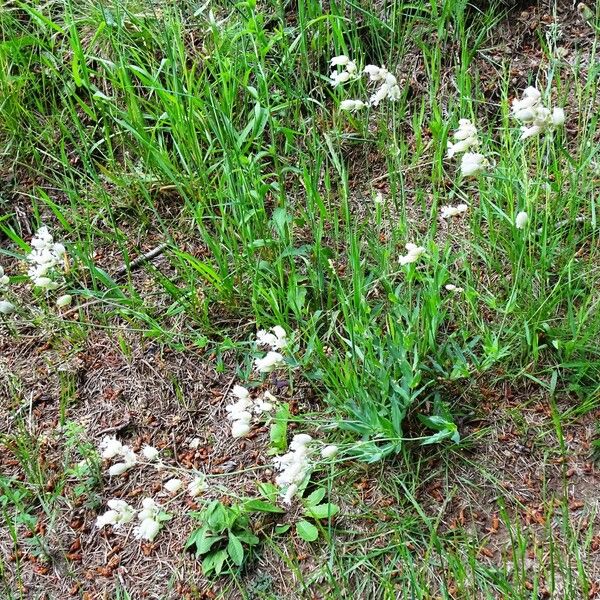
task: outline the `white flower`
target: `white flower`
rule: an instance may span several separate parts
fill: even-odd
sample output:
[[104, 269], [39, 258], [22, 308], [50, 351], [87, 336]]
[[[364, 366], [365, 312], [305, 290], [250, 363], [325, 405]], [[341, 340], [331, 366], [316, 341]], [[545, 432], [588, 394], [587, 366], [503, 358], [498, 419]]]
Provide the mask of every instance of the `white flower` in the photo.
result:
[[450, 158], [456, 154], [468, 151], [471, 147], [475, 148], [479, 146], [479, 142], [477, 136], [477, 129], [471, 122], [469, 119], [459, 119], [459, 127], [453, 135], [455, 143], [448, 141], [447, 146], [447, 157]]
[[512, 110], [514, 118], [527, 125], [522, 126], [520, 139], [523, 140], [539, 135], [547, 131], [551, 131], [555, 128], [564, 124], [565, 120], [565, 114], [564, 109], [557, 107], [551, 111], [541, 103], [541, 94], [535, 87], [529, 87], [523, 92], [522, 100], [514, 99], [512, 105]]
[[551, 120], [552, 120], [552, 123], [555, 127], [564, 125], [565, 119], [565, 113], [563, 108], [558, 107], [553, 109]]
[[451, 206], [441, 206], [441, 213], [440, 217], [443, 219], [447, 219], [451, 217], [458, 216], [464, 214], [468, 210], [468, 206], [465, 204], [460, 204], [455, 207]]
[[308, 449], [307, 445], [312, 441], [312, 437], [306, 434], [297, 434], [293, 439], [290, 445], [290, 452], [278, 457], [274, 457], [274, 465], [280, 472], [276, 479], [276, 483], [282, 490], [283, 503], [290, 504], [293, 497], [297, 492], [302, 483], [309, 474], [311, 469], [311, 465], [308, 455]]
[[37, 232], [31, 241], [32, 251], [27, 257], [30, 266], [28, 270], [28, 275], [37, 287], [44, 287], [48, 289], [56, 289], [53, 287], [48, 287], [48, 283], [45, 280], [50, 272], [54, 270], [58, 271], [62, 271], [62, 263], [64, 263], [65, 249], [64, 245], [59, 243], [55, 243], [52, 236], [46, 227], [41, 227]]
[[345, 55], [340, 55], [332, 58], [330, 62], [330, 66], [332, 67], [341, 66], [346, 66], [350, 61], [349, 57]]
[[255, 359], [255, 366], [256, 370], [262, 373], [267, 373], [271, 372], [285, 364], [284, 357], [280, 353], [273, 351], [269, 351], [265, 357], [259, 359]]
[[34, 278], [33, 281], [35, 287], [39, 287], [43, 289], [49, 290], [53, 290], [58, 288], [58, 283], [53, 281], [51, 278], [43, 276], [43, 277]]
[[375, 82], [379, 81], [383, 81], [386, 77], [388, 73], [387, 69], [384, 67], [379, 67], [371, 64], [364, 67], [363, 73], [369, 76], [370, 80]]
[[259, 330], [257, 333], [257, 337], [256, 342], [259, 347], [268, 347], [274, 351], [284, 349], [288, 343], [287, 334], [283, 327], [277, 325], [268, 332], [264, 330]]
[[187, 486], [188, 494], [193, 498], [199, 495], [207, 488], [205, 476], [201, 475], [192, 480]]
[[272, 403], [268, 402], [263, 399], [257, 399], [254, 404], [253, 410], [258, 416], [266, 412], [271, 412], [274, 408]]
[[5, 273], [4, 269], [1, 265], [0, 268], [0, 290], [3, 290], [7, 288], [10, 283], [10, 279]]
[[282, 495], [282, 499], [283, 503], [287, 504], [291, 504], [293, 498], [299, 490], [299, 486], [294, 483], [286, 487]]
[[109, 510], [102, 515], [99, 515], [96, 520], [96, 527], [101, 528], [107, 525], [113, 525], [116, 527], [131, 522], [135, 515], [135, 510], [125, 501], [118, 499], [113, 499], [108, 501]]
[[513, 116], [518, 120], [525, 122], [529, 122], [534, 120], [537, 108], [539, 105], [541, 98], [541, 93], [534, 87], [529, 87], [524, 90], [522, 100], [519, 100], [515, 98], [512, 103]]
[[366, 103], [360, 100], [347, 99], [340, 102], [340, 109], [344, 111], [353, 112], [364, 109], [367, 105]]
[[109, 477], [117, 476], [121, 475], [131, 468], [132, 465], [125, 462], [121, 462], [113, 465], [109, 468], [108, 473]]
[[372, 106], [378, 106], [380, 102], [386, 99], [393, 101], [399, 100], [401, 96], [401, 91], [397, 83], [397, 78], [384, 67], [379, 67], [375, 65], [368, 65], [364, 68], [363, 73], [369, 76], [371, 82], [381, 82], [380, 87], [370, 96], [369, 103]]
[[243, 400], [249, 398], [250, 393], [248, 389], [244, 387], [239, 385], [235, 385], [232, 390], [232, 394], [238, 398], [238, 399]]
[[293, 438], [290, 444], [290, 449], [294, 450], [306, 447], [309, 443], [313, 441], [313, 439], [310, 435], [306, 434], [296, 434]]
[[189, 446], [190, 449], [197, 449], [199, 446], [201, 442], [200, 438], [196, 437], [197, 438], [194, 438], [190, 441]]
[[72, 296], [68, 294], [64, 294], [66, 295], [61, 295], [56, 301], [56, 306], [60, 308], [62, 308], [70, 305], [72, 301]]
[[164, 484], [164, 488], [170, 493], [175, 493], [180, 490], [183, 485], [183, 481], [177, 478], [173, 478], [169, 480]]
[[251, 430], [251, 426], [249, 421], [243, 420], [237, 420], [232, 423], [231, 432], [232, 437], [237, 438], [243, 437], [247, 435]]
[[99, 445], [99, 449], [102, 459], [111, 459], [121, 454], [123, 449], [122, 443], [113, 436], [107, 436], [102, 439]]
[[143, 499], [142, 504], [142, 508], [139, 513], [138, 516], [139, 521], [142, 521], [146, 519], [154, 519], [159, 513], [161, 509], [160, 505], [155, 502], [153, 498], [148, 497]]
[[153, 541], [158, 534], [161, 526], [159, 522], [151, 518], [147, 518], [140, 522], [139, 526], [134, 529], [134, 536], [138, 539], [143, 539], [149, 541]]
[[340, 55], [331, 59], [331, 67], [337, 67], [339, 66], [344, 67], [342, 71], [333, 71], [330, 76], [330, 83], [334, 88], [341, 84], [359, 77], [357, 69], [356, 63], [344, 55]]
[[529, 222], [529, 218], [527, 213], [523, 211], [521, 211], [516, 215], [515, 222], [515, 227], [518, 229], [524, 229], [528, 223]]
[[10, 315], [12, 313], [16, 310], [16, 308], [14, 304], [8, 301], [4, 300], [0, 300], [0, 314], [6, 315]]
[[325, 446], [321, 451], [321, 454], [322, 458], [326, 459], [334, 457], [338, 452], [339, 450], [338, 446], [334, 445], [327, 445], [329, 446]]
[[462, 158], [460, 167], [462, 176], [466, 177], [476, 175], [484, 171], [489, 164], [486, 158], [481, 153], [476, 153], [466, 152]]
[[103, 514], [98, 516], [95, 523], [96, 527], [101, 529], [107, 525], [113, 525], [117, 523], [118, 515], [117, 511], [113, 510], [108, 510]]
[[119, 455], [123, 457], [123, 462], [116, 463], [109, 468], [108, 472], [109, 476], [118, 476], [124, 473], [137, 463], [137, 457], [133, 451], [129, 446], [122, 445], [113, 438], [105, 438], [101, 444], [101, 450], [106, 443], [102, 452], [102, 458], [113, 458]]
[[447, 284], [446, 286], [445, 284], [445, 289], [452, 292], [459, 293], [464, 291], [464, 289], [453, 284]]
[[152, 461], [156, 460], [157, 459], [159, 455], [159, 451], [158, 449], [154, 447], [149, 445], [145, 445], [142, 449], [142, 454], [147, 460]]
[[425, 254], [425, 248], [421, 246], [418, 246], [412, 243], [407, 243], [404, 248], [408, 251], [407, 254], [399, 257], [399, 261], [401, 265], [404, 265], [416, 262], [420, 258]]
[[346, 71], [339, 72], [332, 72], [330, 78], [331, 85], [335, 88], [341, 84], [346, 82], [350, 80], [350, 73]]

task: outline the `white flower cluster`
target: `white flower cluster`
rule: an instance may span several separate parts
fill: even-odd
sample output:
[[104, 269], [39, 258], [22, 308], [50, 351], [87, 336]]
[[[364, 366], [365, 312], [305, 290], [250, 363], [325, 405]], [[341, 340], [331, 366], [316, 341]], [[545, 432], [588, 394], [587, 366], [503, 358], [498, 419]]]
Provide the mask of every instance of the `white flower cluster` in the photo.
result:
[[[142, 507], [137, 515], [138, 520], [140, 524], [134, 528], [134, 536], [138, 539], [153, 541], [159, 533], [162, 524], [158, 518], [162, 508], [151, 498], [145, 498], [142, 502]], [[96, 520], [96, 527], [102, 528], [108, 525], [118, 528], [125, 524], [130, 523], [135, 517], [137, 511], [125, 501], [117, 499], [113, 499], [108, 501], [109, 510], [103, 514], [98, 516]]]
[[458, 154], [462, 154], [460, 166], [460, 170], [463, 177], [474, 176], [482, 172], [488, 167], [489, 163], [483, 154], [470, 151], [479, 147], [479, 141], [477, 137], [477, 130], [474, 124], [468, 119], [460, 119], [458, 128], [453, 135], [454, 143], [449, 141], [448, 144], [447, 157], [451, 158]]
[[462, 215], [466, 213], [468, 209], [468, 205], [463, 203], [456, 206], [441, 206], [441, 212], [440, 217], [443, 219], [447, 219], [453, 217]]
[[[138, 463], [138, 458], [130, 447], [123, 444], [113, 436], [105, 436], [99, 444], [99, 451], [103, 459], [109, 460], [119, 457], [123, 457], [123, 461], [112, 465], [107, 472], [111, 476], [120, 475]], [[137, 516], [140, 523], [134, 530], [135, 538], [153, 541], [161, 529], [161, 519], [158, 518], [162, 508], [151, 498], [145, 498], [142, 503], [142, 507]], [[114, 499], [108, 502], [109, 510], [96, 518], [96, 526], [100, 528], [110, 525], [117, 528], [124, 524], [129, 523], [134, 519], [136, 511], [125, 501]], [[199, 496], [206, 488], [206, 479], [204, 475], [195, 472], [187, 487], [187, 493], [192, 498]], [[164, 469], [164, 464], [159, 461], [159, 449], [146, 444], [140, 451], [144, 458], [151, 462], [157, 462], [156, 469]], [[164, 488], [168, 494], [175, 494], [181, 490], [184, 484], [183, 480], [173, 476], [164, 483]]]
[[31, 241], [32, 251], [27, 257], [30, 266], [28, 270], [28, 274], [34, 285], [43, 289], [52, 290], [58, 288], [59, 284], [55, 279], [56, 275], [60, 275], [63, 271], [66, 252], [64, 245], [60, 243], [55, 242], [47, 227], [43, 226], [37, 232]]
[[370, 98], [369, 103], [372, 106], [378, 106], [381, 101], [388, 99], [392, 101], [396, 101], [400, 99], [401, 93], [396, 77], [387, 70], [384, 66], [380, 67], [373, 65], [367, 65], [364, 70], [364, 74], [368, 75], [371, 82], [380, 83], [379, 87]]
[[468, 119], [459, 119], [459, 127], [453, 134], [454, 143], [450, 141], [447, 142], [447, 157], [451, 158], [456, 154], [466, 152], [473, 148], [479, 148], [479, 141], [477, 135], [477, 129], [473, 123]]
[[109, 525], [117, 528], [132, 521], [135, 516], [135, 509], [125, 501], [118, 499], [112, 499], [107, 502], [109, 510], [103, 514], [98, 516], [96, 520], [96, 525], [99, 529]]
[[541, 92], [534, 87], [529, 87], [524, 90], [521, 100], [515, 98], [512, 103], [512, 112], [515, 119], [524, 124], [521, 128], [521, 141], [529, 138], [554, 129], [564, 124], [565, 120], [564, 108], [557, 107], [551, 110], [543, 105], [541, 101]]
[[[6, 315], [10, 314], [16, 310], [16, 308], [14, 304], [6, 300], [0, 300], [0, 314]], [[0, 266], [0, 291], [6, 291], [10, 283], [10, 278], [4, 273], [4, 268]]]
[[137, 463], [137, 457], [134, 451], [128, 446], [123, 444], [113, 436], [106, 436], [101, 442], [99, 448], [102, 459], [110, 460], [120, 456], [124, 461], [113, 464], [108, 471], [109, 476], [117, 476], [123, 474]]
[[257, 338], [256, 342], [259, 347], [268, 347], [270, 349], [264, 357], [255, 359], [255, 367], [258, 372], [265, 373], [271, 372], [281, 367], [285, 364], [284, 357], [278, 350], [282, 350], [286, 348], [288, 344], [287, 334], [281, 326], [275, 326], [268, 332], [260, 329], [257, 333]]
[[[360, 76], [355, 62], [349, 59], [349, 57], [345, 55], [339, 55], [331, 59], [330, 64], [332, 68], [336, 68], [330, 75], [330, 80], [331, 84], [334, 88], [351, 80], [358, 79]], [[338, 67], [342, 67], [341, 71], [337, 70]]]
[[134, 530], [134, 536], [138, 539], [153, 541], [160, 531], [161, 525], [160, 521], [158, 517], [161, 511], [161, 507], [151, 498], [145, 498], [142, 502], [142, 509], [138, 514], [138, 519], [140, 523]]
[[262, 396], [256, 399], [251, 398], [249, 390], [239, 385], [235, 385], [232, 390], [232, 394], [237, 398], [236, 402], [227, 405], [228, 419], [232, 421], [231, 435], [235, 438], [246, 436], [251, 431], [251, 422], [253, 418], [258, 417], [273, 410], [276, 399], [270, 392], [265, 391]]
[[[378, 106], [383, 100], [388, 99], [392, 101], [396, 101], [400, 99], [401, 93], [396, 77], [385, 68], [370, 64], [363, 69], [362, 73], [369, 77], [369, 81], [378, 84], [378, 88], [371, 96], [368, 103], [358, 99], [349, 99], [343, 100], [340, 104], [340, 109], [344, 111], [355, 112], [363, 109], [369, 106]], [[360, 78], [360, 73], [358, 70], [355, 62], [345, 55], [340, 55], [331, 59], [331, 67], [343, 67], [342, 71], [333, 71], [330, 77], [331, 84], [334, 88], [343, 83]]]
[[515, 222], [515, 227], [518, 229], [524, 229], [527, 225], [529, 221], [529, 217], [527, 213], [528, 212], [521, 211], [516, 215]]
[[406, 243], [405, 247], [407, 254], [399, 257], [399, 261], [401, 265], [404, 265], [414, 263], [418, 260], [424, 255], [426, 251], [424, 247], [415, 245], [414, 243]]
[[[280, 472], [276, 479], [276, 483], [281, 489], [282, 501], [286, 504], [290, 504], [294, 496], [300, 491], [300, 487], [309, 475], [313, 467], [310, 457], [310, 451], [309, 444], [313, 443], [313, 438], [307, 434], [298, 434], [293, 437], [289, 447], [290, 451], [283, 455], [274, 458], [273, 462], [276, 469]], [[330, 459], [337, 455], [339, 448], [335, 445], [326, 445], [321, 450], [320, 454], [323, 459]]]
[[300, 434], [295, 435], [289, 447], [290, 451], [284, 455], [274, 458], [274, 466], [281, 472], [276, 478], [276, 483], [281, 489], [284, 503], [290, 504], [293, 498], [299, 490], [300, 486], [311, 471], [311, 463], [309, 459], [309, 451], [308, 444], [314, 440], [309, 434]]

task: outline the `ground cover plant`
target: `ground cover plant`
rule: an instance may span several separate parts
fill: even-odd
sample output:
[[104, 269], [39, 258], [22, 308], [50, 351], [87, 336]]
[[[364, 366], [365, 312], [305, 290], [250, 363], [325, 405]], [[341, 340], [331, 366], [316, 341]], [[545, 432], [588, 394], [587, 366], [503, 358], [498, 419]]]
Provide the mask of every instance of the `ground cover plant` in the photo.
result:
[[600, 597], [600, 531], [597, 460], [600, 359], [600, 283], [597, 202], [600, 179], [598, 6], [570, 1], [479, 2], [462, 0], [197, 2], [9, 0], [0, 7], [0, 580], [3, 598], [420, 598], [591, 598]]

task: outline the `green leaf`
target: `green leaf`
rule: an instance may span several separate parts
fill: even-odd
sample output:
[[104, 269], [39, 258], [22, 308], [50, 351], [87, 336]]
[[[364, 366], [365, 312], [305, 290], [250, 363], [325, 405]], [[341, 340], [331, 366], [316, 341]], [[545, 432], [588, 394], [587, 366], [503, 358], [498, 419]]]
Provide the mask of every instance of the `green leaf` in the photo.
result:
[[227, 551], [224, 549], [222, 549], [217, 551], [214, 555], [214, 566], [215, 572], [218, 576], [221, 573], [224, 563], [227, 557]]
[[236, 531], [235, 536], [242, 542], [243, 542], [249, 546], [255, 545], [259, 543], [260, 539], [249, 531]]
[[333, 516], [339, 512], [339, 508], [336, 504], [330, 503], [325, 503], [312, 507], [308, 507], [304, 510], [306, 515], [315, 519], [323, 519], [328, 518]]
[[246, 502], [244, 506], [246, 510], [250, 511], [254, 511], [270, 513], [284, 513], [285, 511], [281, 508], [272, 503], [257, 499]]
[[273, 484], [269, 482], [264, 482], [257, 485], [260, 494], [270, 502], [274, 503], [276, 502], [279, 491], [278, 487]]
[[283, 403], [277, 410], [272, 424], [270, 430], [270, 441], [272, 449], [281, 452], [285, 451], [287, 448], [287, 427], [290, 414], [288, 403]]
[[319, 488], [314, 491], [306, 498], [304, 502], [305, 502], [306, 506], [312, 507], [318, 505], [323, 499], [325, 495], [326, 491], [324, 488]]
[[237, 566], [241, 566], [243, 562], [244, 558], [244, 550], [242, 545], [238, 538], [230, 532], [229, 535], [229, 541], [227, 547], [227, 551], [231, 559]]
[[299, 520], [296, 525], [296, 531], [298, 536], [302, 539], [308, 542], [313, 542], [318, 538], [319, 532], [316, 526], [305, 520]]
[[275, 533], [279, 535], [280, 534], [282, 534], [286, 532], [290, 529], [291, 525], [289, 524], [283, 524], [281, 525], [277, 525], [275, 528]]

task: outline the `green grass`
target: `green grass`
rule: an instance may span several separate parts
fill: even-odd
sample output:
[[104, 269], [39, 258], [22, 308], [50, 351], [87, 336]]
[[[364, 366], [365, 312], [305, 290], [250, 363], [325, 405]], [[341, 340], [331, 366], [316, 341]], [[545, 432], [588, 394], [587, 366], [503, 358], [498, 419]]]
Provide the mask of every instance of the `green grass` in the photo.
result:
[[[328, 545], [328, 559], [314, 574], [327, 580], [329, 597], [418, 598], [441, 597], [534, 598], [537, 591], [525, 588], [526, 569], [491, 569], [480, 560], [478, 541], [470, 532], [439, 533], [437, 520], [421, 510], [410, 487], [423, 485], [417, 444], [432, 432], [418, 425], [414, 415], [440, 409], [462, 419], [478, 403], [478, 383], [493, 387], [509, 382], [534, 385], [540, 394], [569, 399], [576, 417], [597, 407], [600, 369], [598, 295], [600, 281], [597, 206], [599, 175], [597, 38], [581, 58], [561, 60], [559, 29], [548, 27], [537, 41], [544, 57], [539, 72], [529, 70], [514, 83], [510, 56], [498, 58], [495, 35], [507, 11], [501, 3], [478, 8], [460, 0], [401, 2], [334, 2], [326, 13], [318, 2], [165, 3], [160, 6], [145, 1], [15, 2], [0, 9], [0, 228], [6, 239], [0, 253], [18, 291], [19, 320], [76, 346], [94, 329], [126, 328], [181, 353], [197, 345], [214, 354], [221, 370], [233, 350], [243, 378], [251, 372], [247, 341], [257, 328], [282, 324], [295, 332], [293, 379], [310, 381], [320, 400], [319, 413], [305, 418], [340, 425], [340, 442], [357, 445], [358, 460], [406, 460], [402, 475], [381, 483], [403, 508], [390, 511], [388, 522]], [[78, 304], [89, 303], [79, 323], [60, 317], [50, 300], [30, 294], [12, 264], [27, 253], [30, 236], [24, 225], [49, 224], [57, 239], [65, 240], [73, 262], [66, 288]], [[582, 555], [591, 534], [574, 535], [565, 499], [547, 518], [547, 539], [534, 550], [544, 556], [544, 574], [558, 573], [567, 598], [588, 591]], [[340, 100], [367, 96], [364, 79], [333, 91], [327, 80], [329, 58], [345, 52], [361, 64], [384, 64], [399, 77], [402, 99], [352, 116], [338, 110]], [[509, 101], [535, 80], [567, 114], [567, 127], [546, 138], [520, 142]], [[444, 161], [446, 141], [462, 117], [474, 119], [493, 169], [475, 180], [460, 181], [454, 162]], [[60, 485], [52, 497], [41, 493], [45, 474], [32, 458], [40, 451], [25, 429], [8, 433], [10, 448], [26, 470], [26, 496], [56, 516], [60, 511]], [[522, 564], [530, 541], [508, 511], [514, 565]], [[168, 263], [129, 270], [132, 260], [163, 242]], [[463, 224], [439, 222], [439, 207], [465, 201], [471, 206]], [[58, 416], [63, 425], [76, 398], [76, 383], [64, 375]], [[397, 261], [407, 241], [426, 246], [427, 259], [402, 268]], [[513, 217], [523, 209], [530, 214], [529, 228], [516, 230]], [[446, 283], [464, 286], [464, 295], [446, 294]], [[153, 281], [152, 287], [138, 285], [140, 270]], [[300, 565], [287, 565], [307, 587]], [[12, 411], [27, 397], [15, 390]], [[567, 410], [555, 418], [557, 428], [570, 418]], [[18, 341], [22, 331], [12, 322], [9, 333]], [[381, 188], [385, 203], [372, 202]], [[423, 550], [418, 560], [408, 545]], [[9, 501], [24, 515], [17, 498]], [[568, 546], [553, 545], [556, 535]]]

